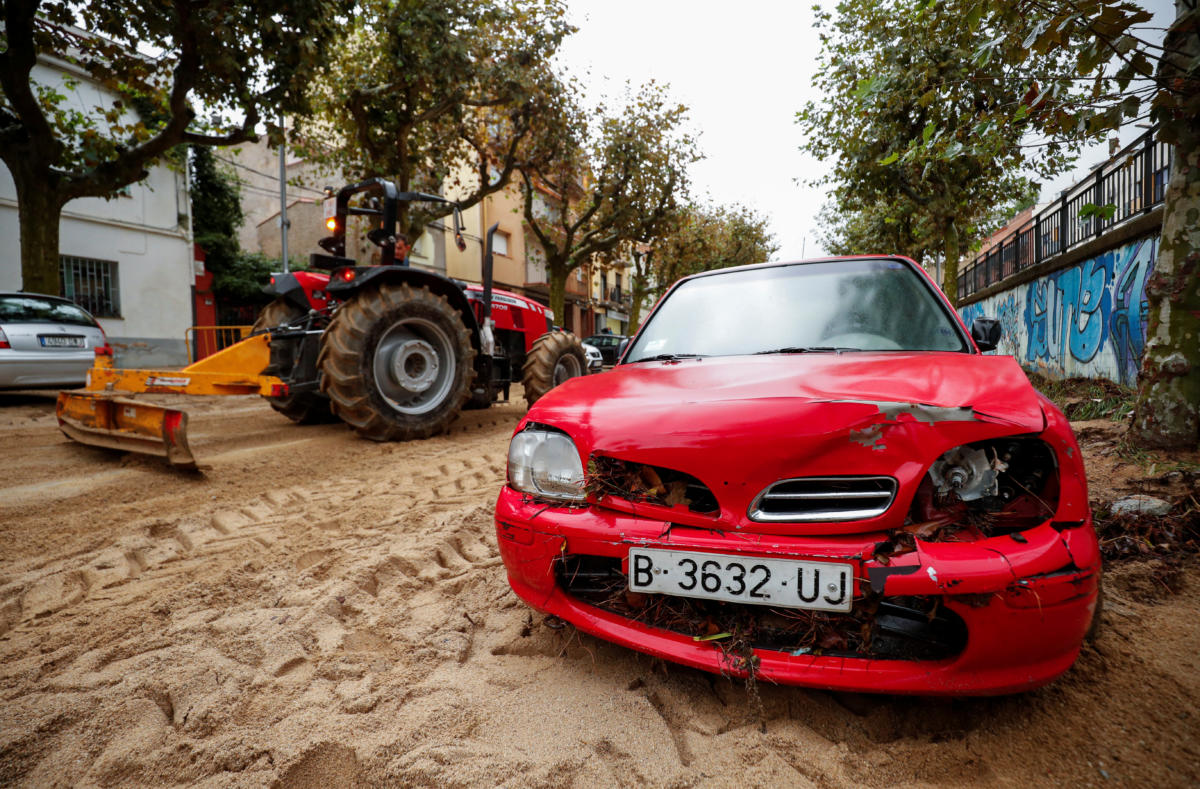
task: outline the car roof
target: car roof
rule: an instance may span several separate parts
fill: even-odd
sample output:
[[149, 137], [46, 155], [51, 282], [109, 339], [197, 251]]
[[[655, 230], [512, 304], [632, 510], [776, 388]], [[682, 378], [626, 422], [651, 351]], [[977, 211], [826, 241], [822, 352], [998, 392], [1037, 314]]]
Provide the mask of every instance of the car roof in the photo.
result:
[[892, 260], [901, 261], [919, 270], [921, 269], [920, 265], [910, 258], [901, 255], [891, 254], [877, 254], [875, 255], [829, 256], [817, 258], [789, 261], [767, 262], [715, 269], [700, 272], [681, 278], [676, 283], [694, 279], [748, 270], [761, 269], [818, 263], [855, 261], [862, 260]]
[[0, 296], [38, 297], [56, 300], [74, 304], [71, 300], [60, 296], [26, 291], [10, 291], [0, 290]]

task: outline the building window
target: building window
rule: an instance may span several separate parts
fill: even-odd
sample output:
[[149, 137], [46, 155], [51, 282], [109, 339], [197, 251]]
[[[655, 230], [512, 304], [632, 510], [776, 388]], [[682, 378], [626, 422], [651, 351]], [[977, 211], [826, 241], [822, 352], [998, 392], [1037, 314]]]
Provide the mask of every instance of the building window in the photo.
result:
[[60, 256], [60, 295], [71, 300], [97, 317], [119, 318], [121, 314], [117, 270], [118, 262], [66, 256]]
[[493, 253], [506, 256], [509, 256], [509, 234], [498, 230], [493, 236]]

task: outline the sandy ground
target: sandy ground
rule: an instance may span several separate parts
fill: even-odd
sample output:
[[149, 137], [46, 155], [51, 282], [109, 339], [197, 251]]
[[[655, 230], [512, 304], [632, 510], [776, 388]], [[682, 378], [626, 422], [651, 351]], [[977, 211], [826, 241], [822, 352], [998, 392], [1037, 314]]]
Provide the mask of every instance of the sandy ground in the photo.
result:
[[[464, 415], [446, 437], [381, 446], [357, 439], [341, 425], [295, 427], [253, 397], [191, 402], [193, 447], [206, 470], [202, 475], [178, 475], [152, 459], [115, 455], [70, 444], [56, 429], [50, 396], [0, 395], [0, 785], [129, 786], [175, 783], [215, 786], [743, 786], [1186, 786], [1200, 783], [1200, 586], [1187, 578], [1177, 595], [1158, 582], [1153, 563], [1109, 567], [1103, 635], [1068, 675], [1044, 690], [1008, 698], [952, 701], [848, 695], [772, 686], [761, 688], [767, 718], [765, 735], [742, 683], [660, 662], [542, 622], [508, 590], [489, 514], [503, 474], [506, 445], [522, 402]], [[1097, 428], [1093, 498], [1148, 486], [1121, 473]]]

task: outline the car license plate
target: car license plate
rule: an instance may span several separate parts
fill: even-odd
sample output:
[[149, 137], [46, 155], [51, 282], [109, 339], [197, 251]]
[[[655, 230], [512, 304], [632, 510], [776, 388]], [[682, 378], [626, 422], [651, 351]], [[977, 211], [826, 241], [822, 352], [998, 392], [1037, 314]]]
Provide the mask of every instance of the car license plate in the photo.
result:
[[39, 335], [40, 344], [45, 347], [84, 348], [84, 336], [69, 335]]
[[742, 603], [825, 611], [849, 612], [853, 602], [853, 564], [781, 559], [632, 547], [629, 552], [628, 575], [630, 590]]

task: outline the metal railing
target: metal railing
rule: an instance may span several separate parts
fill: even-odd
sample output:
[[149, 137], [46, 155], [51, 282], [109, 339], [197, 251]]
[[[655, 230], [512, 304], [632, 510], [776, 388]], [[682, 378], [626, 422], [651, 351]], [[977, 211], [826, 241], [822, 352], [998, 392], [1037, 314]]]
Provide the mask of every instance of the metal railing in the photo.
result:
[[185, 332], [185, 343], [187, 347], [189, 364], [203, 359], [240, 341], [249, 335], [253, 327], [249, 325], [240, 325], [236, 326], [197, 326], [189, 327]]
[[[1024, 225], [981, 253], [961, 271], [959, 279], [959, 298], [969, 296], [995, 284], [1020, 271], [1041, 263], [1098, 237], [1119, 224], [1151, 210], [1163, 202], [1173, 153], [1172, 146], [1154, 140], [1155, 130], [1150, 130], [1096, 169], [1086, 178], [1064, 192], [1058, 200], [1042, 209]], [[1096, 213], [1080, 218], [1080, 212], [1089, 202], [1103, 210], [1107, 205], [1113, 208], [1113, 214], [1106, 218]]]

